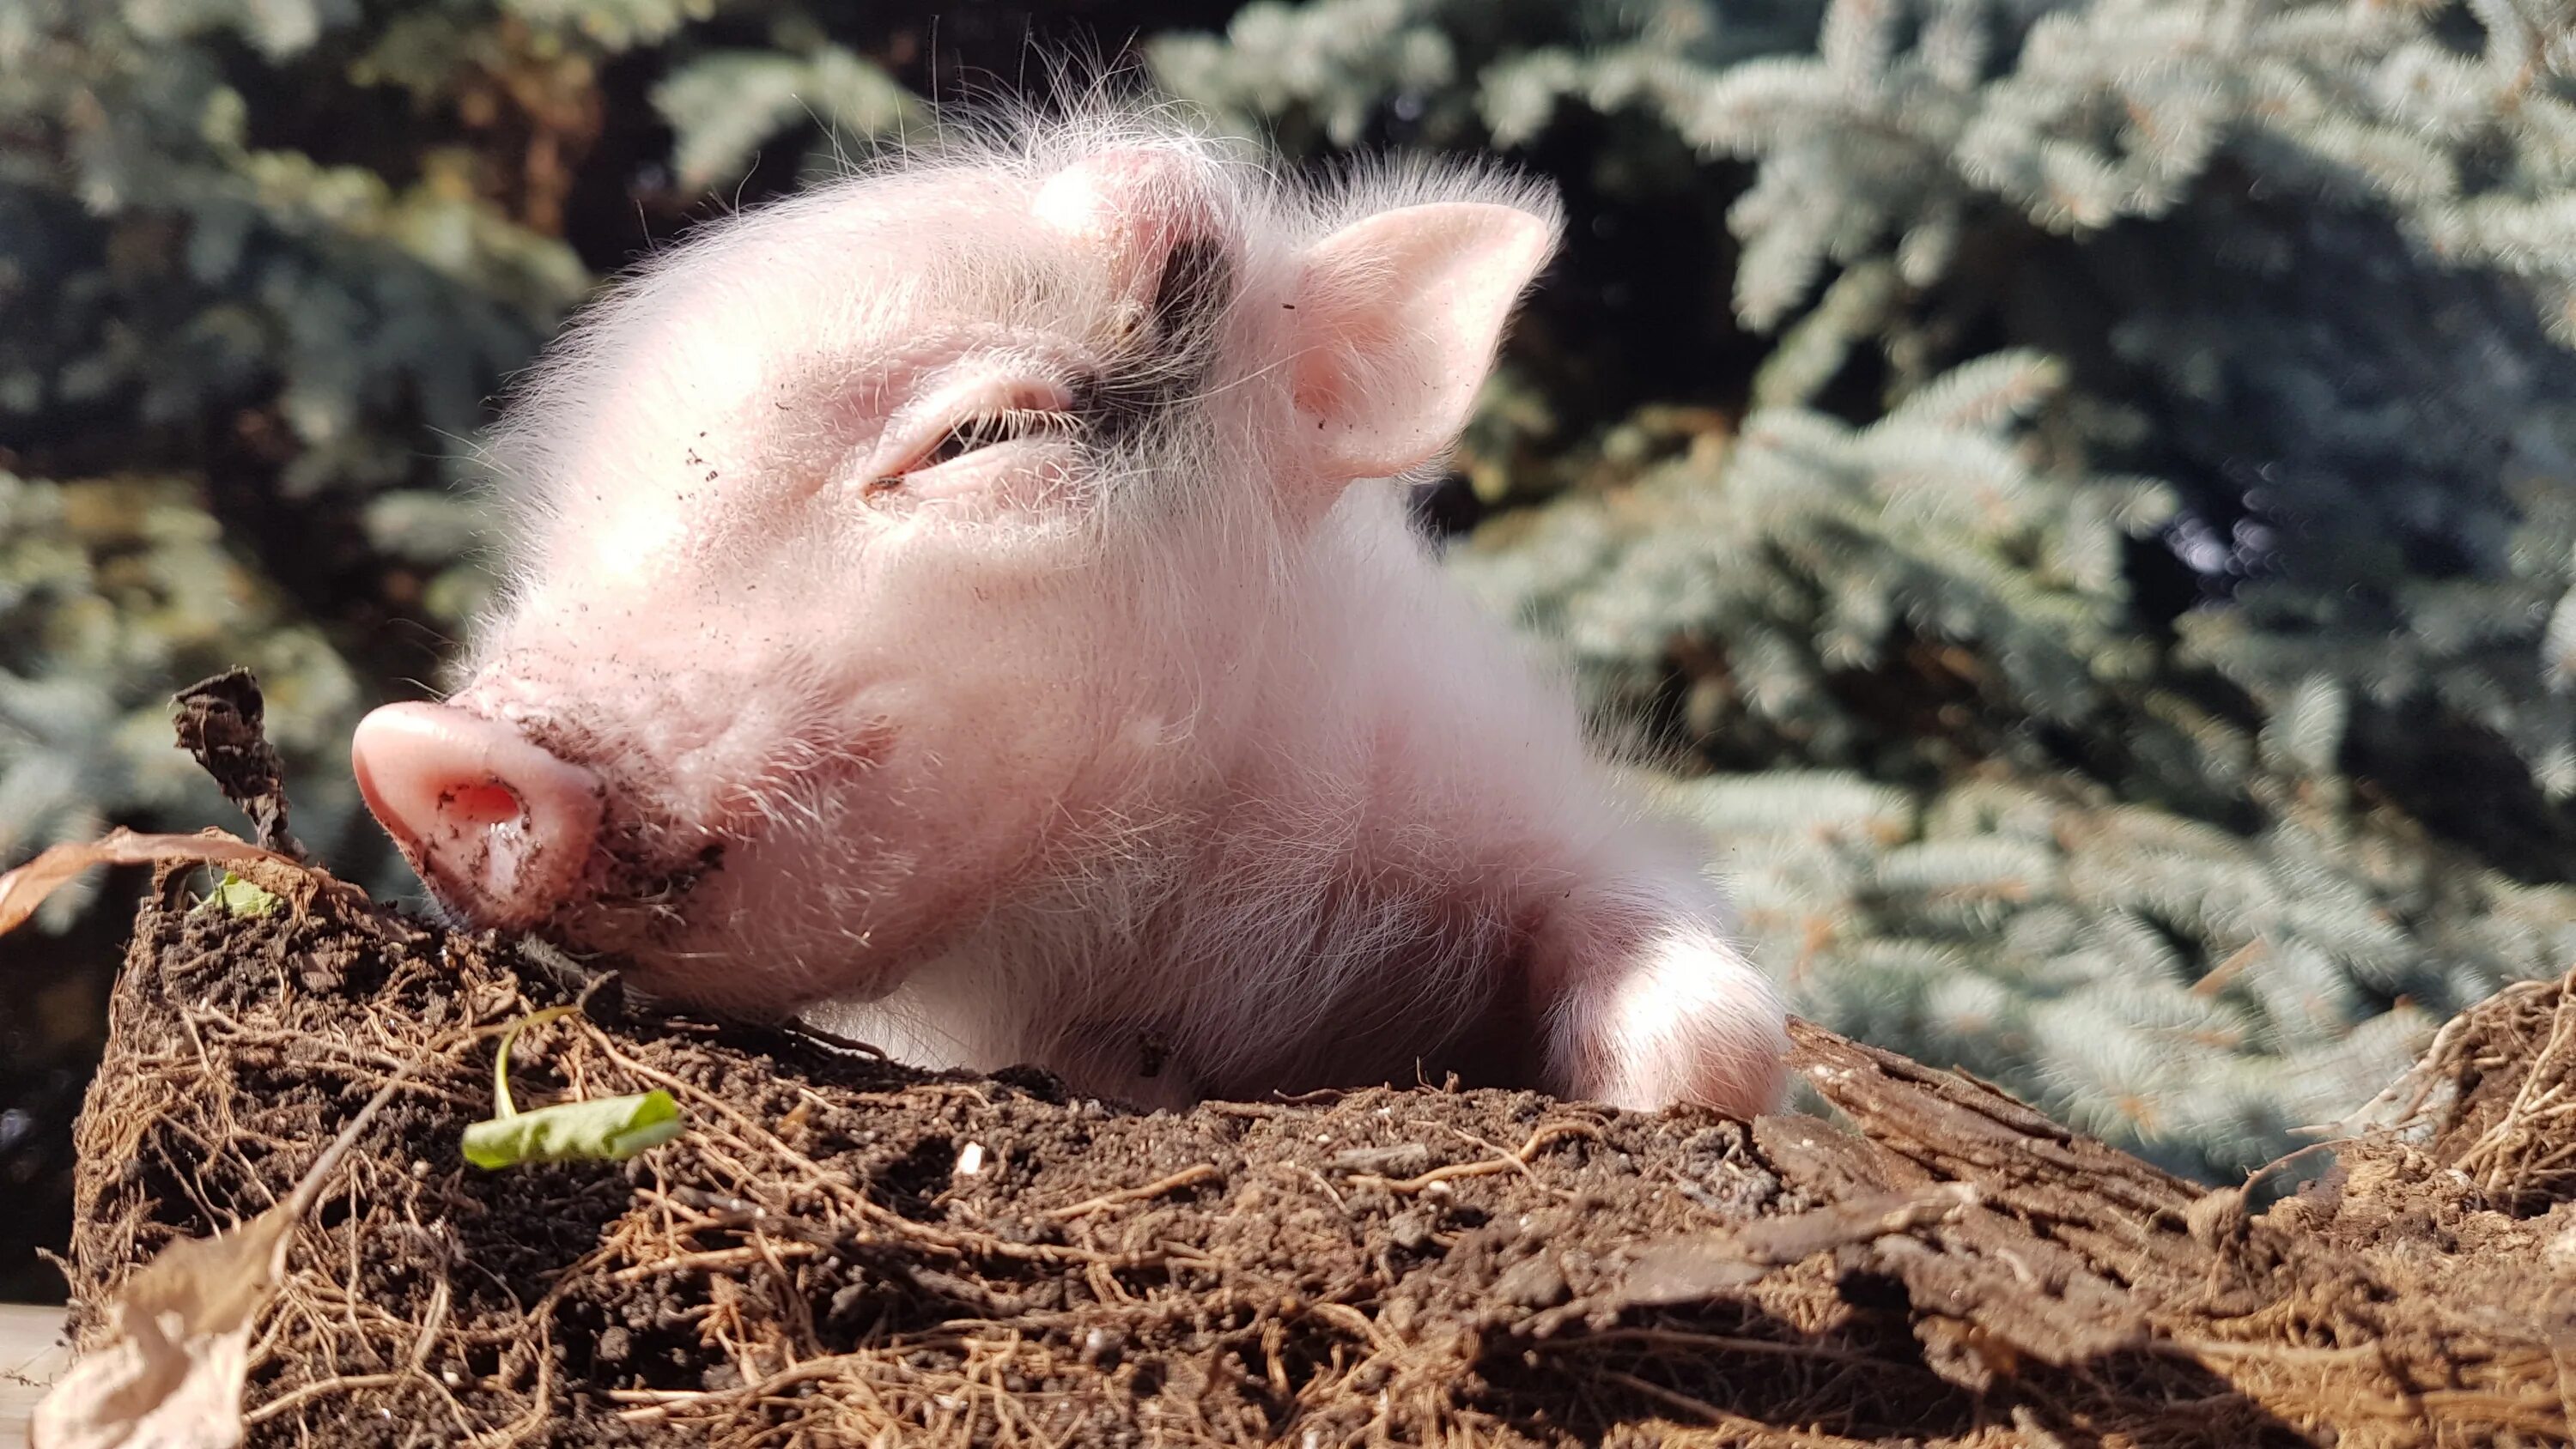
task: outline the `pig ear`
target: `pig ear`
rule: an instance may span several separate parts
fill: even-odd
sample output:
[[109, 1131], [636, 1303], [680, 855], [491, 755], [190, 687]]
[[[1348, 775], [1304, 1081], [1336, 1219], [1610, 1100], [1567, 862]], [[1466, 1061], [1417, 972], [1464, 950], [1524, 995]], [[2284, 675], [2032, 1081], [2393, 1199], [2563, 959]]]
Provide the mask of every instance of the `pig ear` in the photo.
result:
[[1462, 428], [1492, 360], [1511, 307], [1553, 248], [1552, 223], [1517, 206], [1447, 201], [1413, 206], [1374, 215], [1318, 242], [1305, 255], [1295, 306], [1294, 393], [1316, 469], [1330, 482], [1398, 475], [1440, 454]]

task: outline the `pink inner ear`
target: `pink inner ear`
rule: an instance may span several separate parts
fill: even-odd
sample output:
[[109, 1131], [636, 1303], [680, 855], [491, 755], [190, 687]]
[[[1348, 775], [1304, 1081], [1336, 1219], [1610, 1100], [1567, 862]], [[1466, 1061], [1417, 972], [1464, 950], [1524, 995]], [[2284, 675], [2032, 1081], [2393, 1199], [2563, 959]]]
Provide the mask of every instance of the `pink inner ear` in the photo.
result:
[[1195, 162], [1180, 152], [1143, 147], [1129, 147], [1101, 153], [1069, 167], [1043, 183], [1031, 205], [1032, 215], [1044, 226], [1103, 254], [1110, 266], [1117, 294], [1128, 299], [1144, 302], [1158, 285], [1166, 258], [1179, 240], [1212, 231], [1216, 221]]
[[1400, 474], [1437, 456], [1463, 427], [1493, 356], [1512, 306], [1554, 245], [1552, 223], [1517, 206], [1450, 201], [1413, 206], [1372, 216], [1324, 239], [1308, 251], [1298, 291], [1293, 396], [1305, 417], [1315, 470], [1327, 484]]

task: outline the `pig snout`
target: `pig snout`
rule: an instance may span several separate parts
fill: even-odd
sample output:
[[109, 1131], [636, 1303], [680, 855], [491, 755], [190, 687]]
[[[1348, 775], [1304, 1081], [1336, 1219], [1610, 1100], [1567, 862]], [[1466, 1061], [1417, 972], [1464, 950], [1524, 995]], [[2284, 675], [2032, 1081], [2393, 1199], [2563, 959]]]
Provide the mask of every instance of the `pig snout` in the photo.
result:
[[358, 724], [352, 750], [354, 773], [367, 805], [417, 871], [449, 907], [486, 926], [525, 927], [542, 920], [570, 895], [584, 874], [602, 814], [602, 784], [594, 772], [553, 755], [509, 726], [444, 705], [409, 702], [376, 709]]

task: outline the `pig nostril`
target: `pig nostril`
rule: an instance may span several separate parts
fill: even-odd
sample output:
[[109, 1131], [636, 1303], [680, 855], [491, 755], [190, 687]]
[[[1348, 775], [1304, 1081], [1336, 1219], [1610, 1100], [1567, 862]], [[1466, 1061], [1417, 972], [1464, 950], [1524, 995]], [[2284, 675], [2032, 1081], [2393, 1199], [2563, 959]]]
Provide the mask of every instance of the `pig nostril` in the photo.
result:
[[439, 807], [442, 816], [460, 825], [477, 828], [517, 823], [523, 819], [524, 811], [519, 796], [497, 782], [478, 785], [458, 787], [440, 796]]

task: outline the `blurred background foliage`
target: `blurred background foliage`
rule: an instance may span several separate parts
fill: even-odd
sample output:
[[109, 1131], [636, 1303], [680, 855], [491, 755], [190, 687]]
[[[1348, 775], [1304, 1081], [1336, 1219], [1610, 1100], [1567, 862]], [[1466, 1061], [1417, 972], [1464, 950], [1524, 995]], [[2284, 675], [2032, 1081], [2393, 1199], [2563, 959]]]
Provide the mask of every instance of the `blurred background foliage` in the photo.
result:
[[[178, 829], [230, 821], [167, 740], [168, 692], [232, 662], [258, 667], [297, 791], [299, 831], [348, 874], [393, 887], [386, 851], [358, 814], [339, 750], [363, 707], [419, 691], [485, 591], [465, 450], [500, 389], [596, 282], [696, 220], [794, 188], [983, 94], [1054, 91], [1113, 64], [1306, 161], [1353, 149], [1491, 152], [1555, 179], [1570, 203], [1570, 246], [1525, 316], [1448, 481], [1421, 500], [1459, 578], [1568, 662], [1736, 882], [1757, 952], [1812, 1017], [2005, 1082], [2068, 1119], [2190, 1172], [2240, 1173], [2366, 1099], [2444, 1016], [2509, 980], [2561, 971], [2576, 953], [2576, 26], [2576, 0], [1322, 0], [1241, 5], [1152, 0], [927, 6], [787, 0], [14, 0], [0, 8], [0, 864], [119, 822]], [[58, 1291], [23, 1245], [61, 1240], [68, 1137], [123, 919], [110, 881], [10, 942], [0, 1056], [0, 1297]]]

